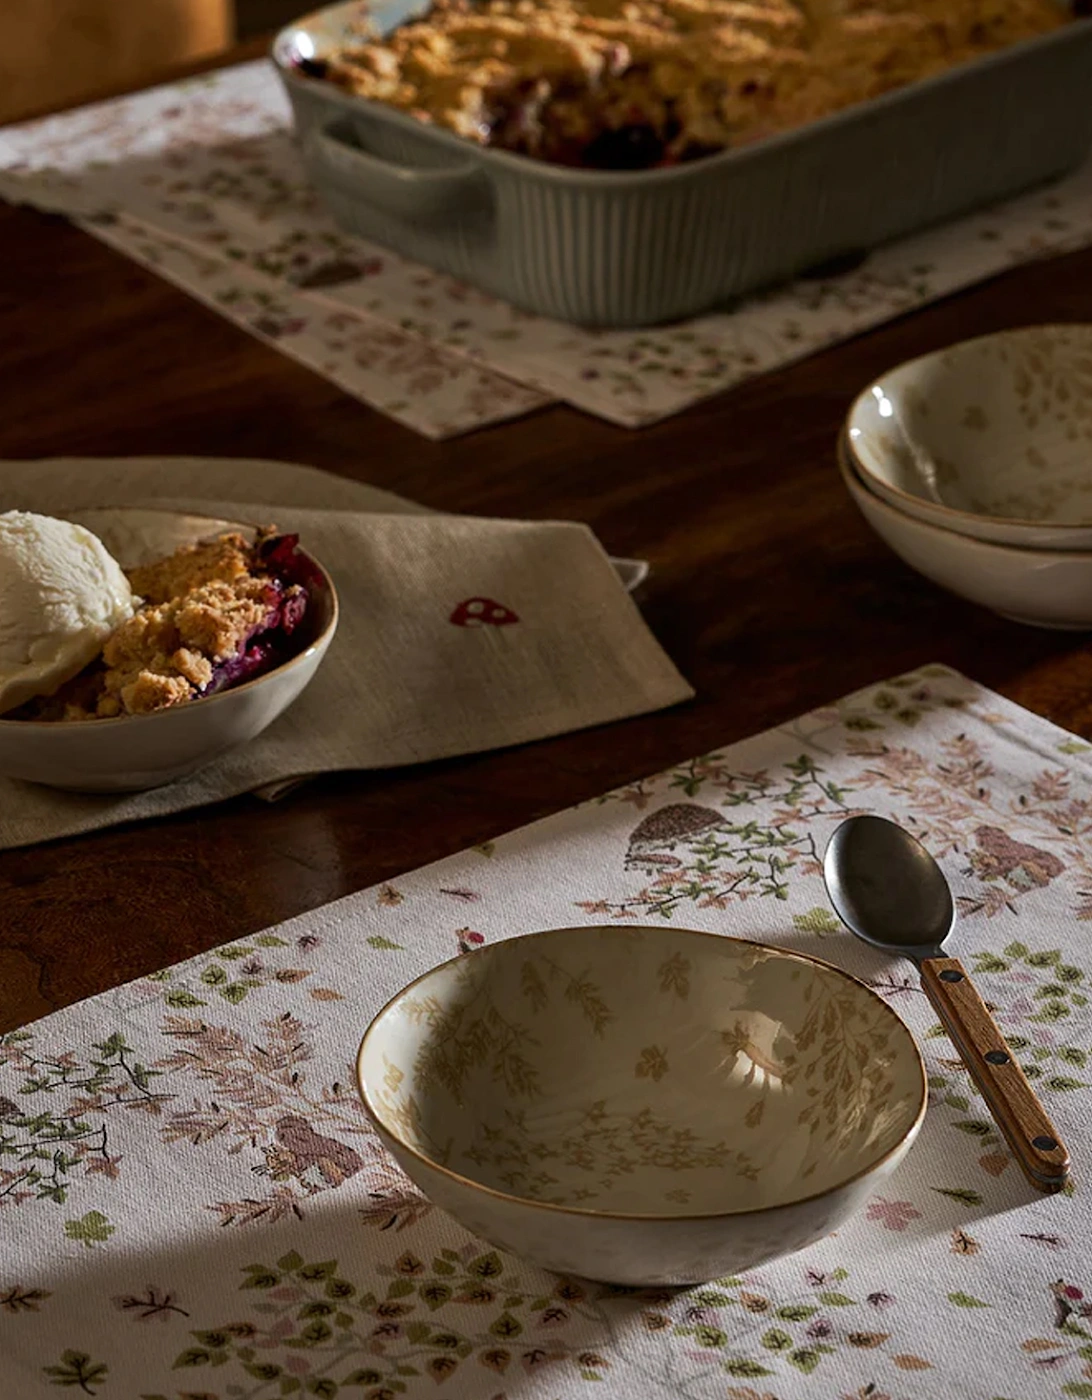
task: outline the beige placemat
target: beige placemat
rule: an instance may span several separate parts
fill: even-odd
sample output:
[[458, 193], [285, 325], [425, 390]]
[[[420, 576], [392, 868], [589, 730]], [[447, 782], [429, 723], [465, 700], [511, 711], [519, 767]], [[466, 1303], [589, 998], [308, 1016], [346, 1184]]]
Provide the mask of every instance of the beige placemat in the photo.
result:
[[[505, 836], [293, 920], [58, 1012], [0, 1041], [0, 1192], [0, 1390], [5, 1400], [215, 1400], [377, 1400], [1001, 1400], [1079, 1400], [1090, 1395], [1092, 942], [1089, 937], [1092, 848], [1082, 830], [1092, 806], [1090, 745], [942, 667], [929, 666]], [[930, 1108], [911, 1154], [834, 1234], [799, 1252], [693, 1290], [632, 1290], [553, 1276], [471, 1234], [418, 1193], [369, 1127], [350, 1068], [363, 1028], [391, 995], [441, 961], [538, 928], [604, 925], [685, 928], [771, 943], [823, 959], [866, 981], [918, 1036], [930, 1080]], [[827, 901], [819, 854], [849, 811], [891, 817], [914, 831], [942, 863], [961, 910], [954, 942], [1075, 1157], [1073, 1194], [1042, 1195], [1027, 1186], [909, 965], [844, 933]], [[610, 1114], [589, 1103], [608, 1167], [699, 1135], [748, 1132], [722, 1114], [699, 1117], [677, 1061], [691, 1051], [695, 1023], [684, 1013], [647, 1052], [683, 1107], [659, 1137], [629, 1129], [653, 1077], [611, 1086]], [[536, 1037], [562, 995], [552, 983], [545, 1007], [527, 996], [504, 1008], [506, 1034]], [[845, 1053], [841, 1017], [828, 1006], [831, 1064]], [[614, 1173], [586, 1171], [584, 1186], [609, 1201]], [[668, 984], [682, 1007], [691, 991], [684, 961]], [[761, 1107], [772, 1081], [758, 1072], [746, 1083]], [[530, 1109], [542, 1123], [557, 1103], [542, 1097]], [[597, 1089], [590, 1064], [572, 1094]], [[597, 988], [617, 1016], [619, 986]], [[677, 1190], [691, 1184], [684, 1158]]]
[[620, 425], [634, 427], [662, 419], [762, 372], [785, 365], [1022, 263], [1092, 245], [1092, 160], [1060, 181], [880, 248], [859, 264], [827, 276], [814, 276], [673, 325], [611, 331], [582, 329], [526, 313], [340, 229], [314, 190], [300, 157], [284, 92], [271, 65], [262, 60], [0, 130], [0, 198], [73, 217], [90, 233], [357, 397], [422, 433], [437, 439], [520, 414], [556, 398]]
[[[666, 707], [694, 694], [650, 633], [594, 535], [580, 523], [491, 520], [427, 513], [396, 497], [309, 469], [278, 463], [149, 458], [132, 461], [76, 460], [0, 464], [0, 509], [16, 507], [57, 513], [91, 505], [156, 503], [294, 530], [334, 576], [343, 607], [338, 634], [314, 682], [296, 704], [261, 736], [193, 777], [151, 792], [118, 796], [80, 796], [0, 779], [0, 849], [191, 808], [328, 771], [393, 767], [513, 745]], [[453, 622], [463, 604], [478, 598], [492, 599], [518, 620], [502, 626], [463, 626]]]

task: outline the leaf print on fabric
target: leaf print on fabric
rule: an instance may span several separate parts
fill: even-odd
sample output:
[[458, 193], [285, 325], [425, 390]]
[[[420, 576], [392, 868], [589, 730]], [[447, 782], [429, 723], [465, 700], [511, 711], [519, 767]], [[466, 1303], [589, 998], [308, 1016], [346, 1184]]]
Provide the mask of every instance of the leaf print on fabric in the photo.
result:
[[1092, 863], [1072, 846], [1058, 852], [1013, 835], [1008, 828], [1015, 819], [1025, 830], [1034, 825], [1049, 842], [1058, 843], [1060, 829], [1072, 830], [1071, 824], [1092, 821], [1092, 806], [1078, 804], [1079, 816], [1070, 803], [1050, 803], [1055, 787], [1038, 779], [1020, 799], [1014, 812], [998, 803], [988, 782], [993, 771], [978, 741], [963, 735], [941, 744], [941, 761], [929, 761], [913, 749], [875, 741], [860, 741], [852, 750], [868, 763], [861, 776], [865, 784], [897, 791], [925, 818], [925, 829], [917, 833], [937, 856], [966, 851], [965, 873], [982, 884], [979, 894], [960, 893], [957, 902], [963, 916], [984, 915], [990, 918], [1017, 911], [1019, 901], [1048, 887], [1073, 862], [1092, 873]]
[[80, 1242], [87, 1248], [107, 1242], [116, 1229], [101, 1212], [94, 1210], [79, 1218], [66, 1220], [64, 1224], [64, 1233], [67, 1238]]
[[339, 1387], [362, 1386], [373, 1396], [404, 1393], [404, 1377], [423, 1375], [438, 1383], [464, 1373], [471, 1389], [490, 1372], [503, 1374], [515, 1366], [528, 1375], [546, 1367], [561, 1367], [560, 1376], [599, 1380], [611, 1364], [609, 1359], [569, 1336], [582, 1311], [596, 1307], [580, 1285], [564, 1280], [553, 1281], [551, 1291], [537, 1297], [511, 1288], [505, 1280], [512, 1265], [493, 1250], [483, 1254], [475, 1243], [458, 1250], [444, 1248], [429, 1261], [407, 1252], [390, 1263], [378, 1262], [376, 1287], [364, 1288], [340, 1274], [337, 1260], [309, 1263], [293, 1251], [272, 1264], [247, 1265], [241, 1289], [266, 1301], [250, 1304], [255, 1318], [190, 1333], [195, 1343], [179, 1352], [173, 1366], [193, 1370], [237, 1364], [250, 1376], [259, 1356], [263, 1380], [301, 1377], [310, 1395], [337, 1394]]
[[794, 914], [792, 920], [794, 928], [802, 932], [811, 933], [820, 938], [840, 932], [841, 926], [832, 913], [825, 907], [817, 906], [802, 914]]
[[273, 1224], [289, 1215], [302, 1220], [303, 1214], [299, 1194], [290, 1188], [276, 1186], [264, 1198], [248, 1197], [239, 1200], [210, 1202], [208, 1208], [219, 1214], [221, 1226], [263, 1224]]
[[922, 1213], [909, 1201], [893, 1201], [881, 1196], [871, 1201], [867, 1207], [866, 1218], [871, 1221], [878, 1221], [886, 1229], [900, 1232], [905, 1231], [912, 1220], [920, 1218]]
[[981, 1246], [979, 1242], [962, 1229], [957, 1228], [952, 1231], [950, 1249], [953, 1254], [973, 1256], [981, 1251]]
[[108, 1369], [105, 1364], [93, 1362], [89, 1354], [73, 1350], [64, 1350], [60, 1363], [43, 1367], [43, 1371], [50, 1379], [51, 1384], [66, 1387], [77, 1387], [87, 1395], [97, 1395], [99, 1387], [103, 1385], [107, 1379]]
[[1038, 1233], [1030, 1234], [1021, 1232], [1018, 1237], [1029, 1241], [1052, 1251], [1058, 1251], [1067, 1248], [1069, 1242], [1066, 1237], [1054, 1234]]
[[53, 1295], [50, 1291], [39, 1288], [26, 1288], [17, 1285], [10, 1288], [5, 1292], [0, 1291], [0, 1309], [12, 1315], [18, 1315], [22, 1313], [39, 1311], [42, 1303]]
[[415, 1194], [376, 1140], [347, 1070], [345, 1082], [314, 1086], [308, 1078], [308, 1063], [315, 1057], [307, 1025], [289, 1012], [261, 1021], [262, 1040], [247, 1040], [236, 1030], [189, 1018], [168, 1016], [162, 1033], [180, 1047], [157, 1061], [157, 1069], [174, 1083], [193, 1078], [208, 1084], [211, 1096], [168, 1114], [160, 1132], [163, 1142], [236, 1153], [259, 1150], [253, 1170], [272, 1182], [268, 1196], [207, 1203], [226, 1226], [273, 1222], [289, 1214], [301, 1215], [303, 1201], [363, 1173], [371, 1187], [396, 1199]]
[[[810, 1375], [823, 1366], [826, 1358], [844, 1351], [887, 1351], [887, 1343], [897, 1336], [896, 1330], [877, 1332], [868, 1326], [871, 1298], [864, 1304], [845, 1294], [823, 1285], [849, 1280], [849, 1270], [839, 1267], [828, 1274], [806, 1269], [807, 1284], [813, 1291], [771, 1299], [742, 1288], [738, 1279], [727, 1279], [682, 1295], [667, 1307], [678, 1314], [674, 1336], [693, 1339], [703, 1351], [724, 1356], [720, 1367], [731, 1377]], [[756, 1348], [748, 1355], [737, 1344], [747, 1339]], [[895, 1307], [895, 1298], [883, 1294], [887, 1307]], [[922, 1370], [933, 1364], [920, 1357]], [[816, 1304], [834, 1312], [822, 1314]], [[743, 1309], [733, 1317], [733, 1308]]]
[[0, 1207], [47, 1199], [59, 1205], [66, 1203], [70, 1191], [94, 1174], [116, 1179], [123, 1156], [109, 1151], [111, 1128], [121, 1113], [135, 1111], [157, 1116], [172, 1096], [153, 1088], [159, 1071], [146, 1065], [119, 1032], [93, 1044], [83, 1055], [71, 1050], [55, 1056], [38, 1053], [30, 1034], [14, 1033], [0, 1038], [0, 1062], [18, 1076], [18, 1103], [9, 1098], [0, 1098]]
[[215, 951], [206, 964], [188, 986], [175, 981], [170, 972], [145, 979], [151, 984], [160, 981], [167, 983], [162, 995], [163, 1002], [171, 1009], [185, 1009], [208, 1006], [210, 996], [217, 996], [232, 1005], [239, 1005], [252, 991], [302, 981], [311, 975], [308, 969], [282, 965], [263, 956], [259, 949], [284, 947], [283, 940], [267, 937], [240, 944], [228, 945]]
[[[668, 920], [687, 902], [702, 910], [722, 910], [753, 897], [788, 899], [788, 876], [795, 871], [818, 872], [821, 868], [815, 836], [805, 828], [811, 823], [847, 814], [847, 791], [830, 780], [810, 756], [805, 754], [786, 764], [778, 775], [734, 773], [714, 756], [686, 765], [674, 775], [690, 796], [700, 791], [707, 799], [716, 798], [727, 811], [693, 803], [673, 803], [653, 811], [632, 831], [624, 868], [650, 876], [652, 882], [624, 901], [578, 901], [586, 913], [607, 913], [616, 919], [652, 917]], [[772, 822], [731, 819], [729, 811], [761, 804], [775, 806]]]
[[161, 1290], [149, 1285], [142, 1294], [115, 1295], [110, 1300], [117, 1309], [132, 1316], [136, 1321], [143, 1322], [153, 1319], [163, 1322], [168, 1322], [173, 1314], [188, 1318], [191, 1314], [177, 1303], [173, 1294], [165, 1289]]
[[983, 1197], [977, 1192], [967, 1188], [958, 1188], [930, 1187], [933, 1191], [957, 1201], [964, 1205], [971, 1206], [982, 1205]]

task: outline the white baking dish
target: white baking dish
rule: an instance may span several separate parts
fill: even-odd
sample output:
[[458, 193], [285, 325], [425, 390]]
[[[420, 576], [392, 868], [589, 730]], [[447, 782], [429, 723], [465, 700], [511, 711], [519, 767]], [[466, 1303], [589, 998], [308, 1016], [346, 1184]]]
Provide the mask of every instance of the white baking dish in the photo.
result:
[[[359, 3], [333, 5], [289, 26], [277, 37], [272, 54], [292, 104], [307, 168], [334, 215], [348, 229], [539, 314], [588, 325], [635, 326], [684, 317], [1055, 178], [1081, 162], [1092, 143], [1092, 20], [1086, 19], [756, 144], [669, 168], [623, 173], [572, 169], [481, 146], [299, 71], [299, 59], [320, 59], [342, 44]], [[424, 12], [420, 0], [376, 0], [370, 12], [381, 34]]]

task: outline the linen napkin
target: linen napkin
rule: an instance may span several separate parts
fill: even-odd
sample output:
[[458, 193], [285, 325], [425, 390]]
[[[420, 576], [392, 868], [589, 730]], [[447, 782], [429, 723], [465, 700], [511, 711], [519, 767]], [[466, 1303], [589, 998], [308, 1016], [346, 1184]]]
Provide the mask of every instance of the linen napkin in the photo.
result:
[[563, 522], [523, 522], [434, 514], [401, 499], [324, 473], [280, 463], [147, 458], [130, 461], [63, 460], [39, 463], [0, 463], [0, 509], [23, 508], [58, 514], [94, 505], [151, 504], [292, 530], [333, 575], [341, 601], [340, 629], [317, 676], [299, 701], [260, 737], [188, 779], [145, 793], [83, 796], [0, 778], [0, 849], [192, 808], [256, 790], [272, 796], [294, 781], [327, 771], [387, 768], [513, 745], [662, 708], [694, 694], [648, 630], [604, 551], [587, 526]]

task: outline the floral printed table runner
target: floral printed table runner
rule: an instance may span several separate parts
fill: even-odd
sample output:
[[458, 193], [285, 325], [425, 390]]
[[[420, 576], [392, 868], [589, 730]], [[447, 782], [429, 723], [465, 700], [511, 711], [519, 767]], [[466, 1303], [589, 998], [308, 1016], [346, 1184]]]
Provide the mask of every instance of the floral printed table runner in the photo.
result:
[[778, 367], [1016, 264], [1092, 244], [1092, 163], [1063, 182], [879, 251], [854, 270], [801, 282], [731, 309], [651, 331], [590, 332], [529, 315], [339, 230], [311, 191], [293, 142], [287, 102], [271, 66], [261, 61], [0, 131], [0, 196], [71, 214], [93, 233], [374, 406], [434, 438], [527, 412], [557, 398], [627, 427], [653, 422], [762, 371]]
[[[265, 1400], [285, 1396], [548, 1400], [585, 1394], [627, 1400], [1024, 1400], [1092, 1396], [1092, 1207], [1088, 1198], [1092, 953], [1092, 748], [941, 667], [928, 667], [749, 740], [0, 1037], [0, 1392], [9, 1400], [69, 1393], [116, 1400]], [[351, 1061], [366, 1021], [405, 982], [439, 961], [535, 928], [623, 921], [703, 928], [811, 951], [865, 978], [914, 1028], [927, 1056], [932, 1098], [921, 1138], [888, 1188], [834, 1238], [754, 1272], [683, 1291], [622, 1289], [548, 1275], [473, 1238], [418, 1196], [371, 1134], [354, 1093]], [[1047, 1198], [1028, 1189], [908, 968], [842, 934], [824, 897], [819, 858], [839, 819], [861, 809], [882, 812], [914, 829], [943, 862], [962, 912], [955, 942], [1076, 1154], [1074, 1187]]]

